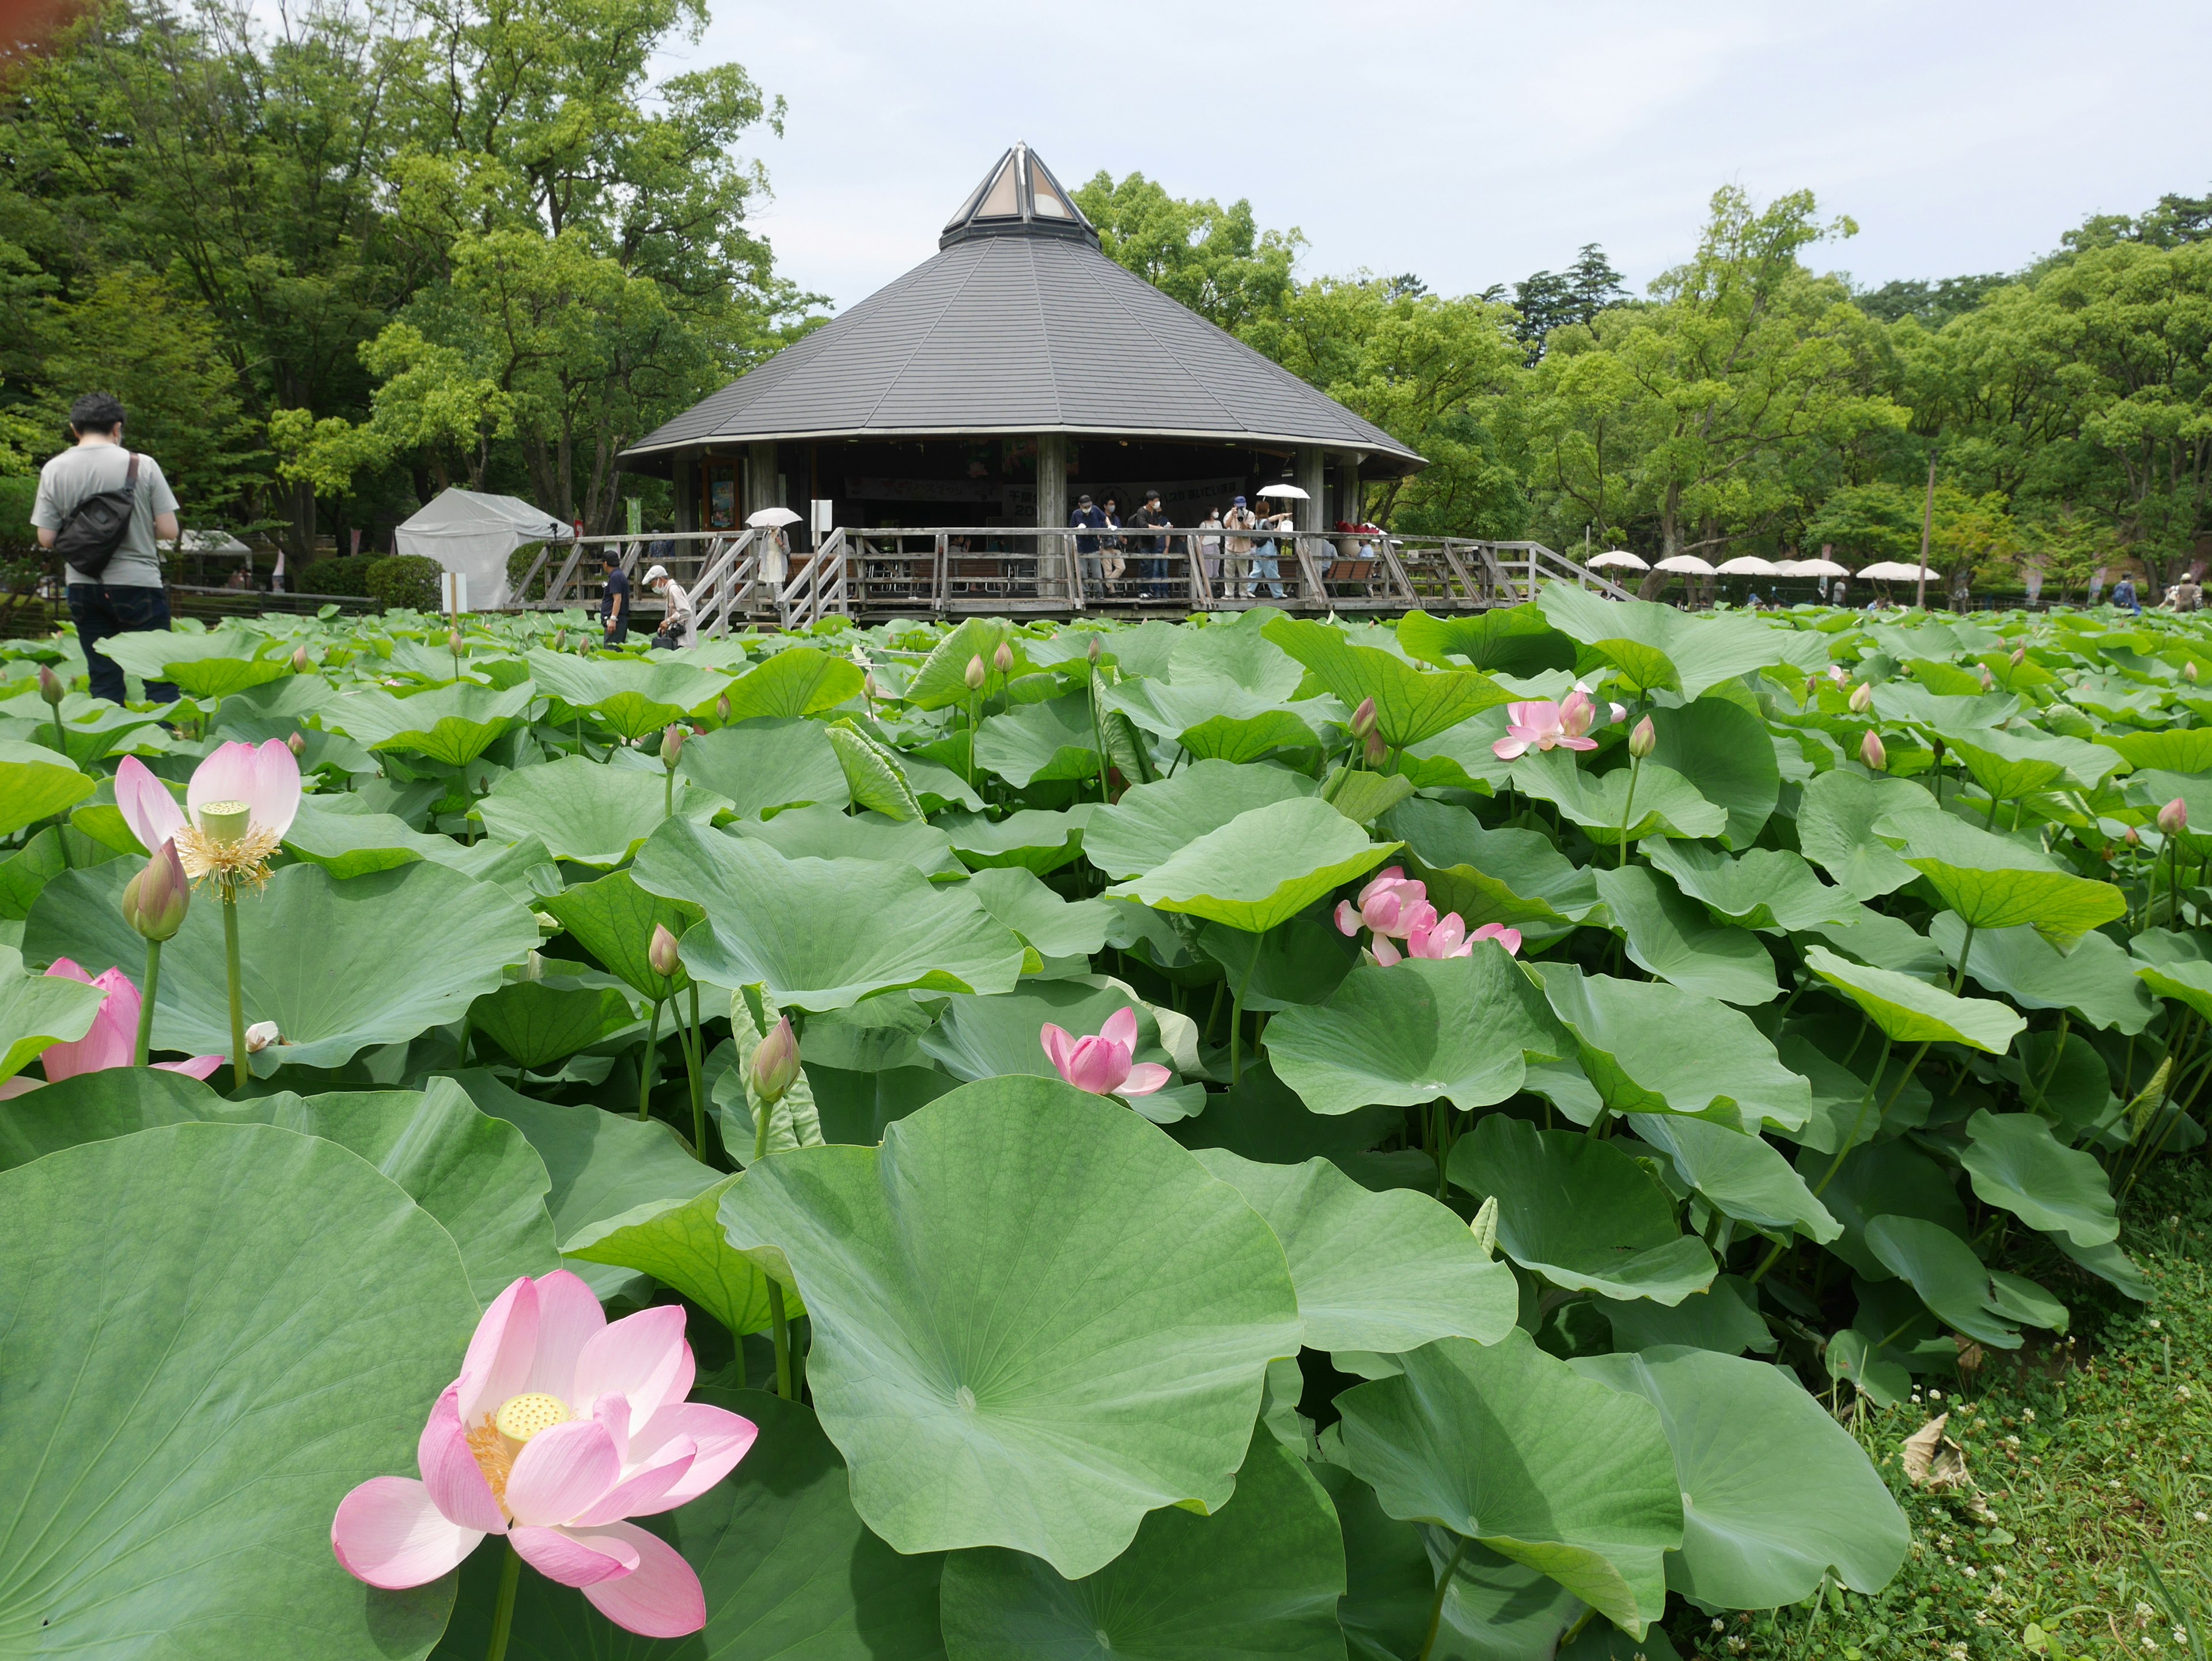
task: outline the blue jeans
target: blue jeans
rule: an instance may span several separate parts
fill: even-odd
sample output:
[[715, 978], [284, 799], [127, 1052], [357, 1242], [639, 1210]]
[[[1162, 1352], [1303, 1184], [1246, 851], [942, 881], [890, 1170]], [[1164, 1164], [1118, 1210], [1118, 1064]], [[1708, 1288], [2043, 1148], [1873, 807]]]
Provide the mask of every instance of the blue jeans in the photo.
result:
[[[67, 587], [67, 598], [80, 645], [85, 653], [91, 694], [119, 704], [125, 703], [126, 689], [124, 669], [95, 649], [99, 642], [123, 633], [169, 630], [173, 618], [164, 587], [71, 582]], [[148, 699], [156, 703], [174, 702], [179, 695], [173, 683], [148, 681], [143, 688]]]
[[1256, 598], [1261, 587], [1261, 579], [1267, 580], [1266, 586], [1272, 597], [1283, 598], [1285, 592], [1280, 583], [1275, 544], [1271, 541], [1259, 544], [1249, 563], [1249, 575], [1255, 579], [1250, 585], [1251, 596]]

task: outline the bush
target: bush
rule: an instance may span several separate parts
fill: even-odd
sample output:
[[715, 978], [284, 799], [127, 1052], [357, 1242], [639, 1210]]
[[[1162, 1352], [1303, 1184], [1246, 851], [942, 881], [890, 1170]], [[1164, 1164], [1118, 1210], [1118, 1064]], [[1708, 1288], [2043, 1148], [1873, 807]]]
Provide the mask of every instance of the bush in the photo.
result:
[[507, 574], [510, 587], [510, 603], [544, 599], [550, 580], [559, 569], [564, 557], [557, 556], [548, 560], [528, 586], [529, 593], [523, 593], [524, 580], [546, 545], [541, 542], [525, 545], [510, 552], [507, 564]]
[[304, 593], [367, 598], [370, 597], [369, 570], [377, 561], [362, 557], [330, 557], [312, 562], [301, 570], [297, 591]]
[[435, 560], [422, 556], [394, 556], [368, 562], [366, 584], [368, 594], [387, 609], [404, 608], [434, 612], [441, 608], [441, 567]]
[[0, 478], [0, 552], [37, 552], [35, 533], [28, 522], [39, 482], [36, 475], [12, 475]]

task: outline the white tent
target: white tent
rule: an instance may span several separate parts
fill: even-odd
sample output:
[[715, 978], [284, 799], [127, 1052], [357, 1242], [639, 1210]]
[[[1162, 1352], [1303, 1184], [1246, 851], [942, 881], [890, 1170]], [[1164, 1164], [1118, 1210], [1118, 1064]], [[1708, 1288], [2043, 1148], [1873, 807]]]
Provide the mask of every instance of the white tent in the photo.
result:
[[517, 497], [447, 488], [395, 530], [396, 553], [426, 557], [465, 578], [468, 604], [471, 610], [496, 610], [508, 604], [507, 557], [515, 549], [532, 543], [573, 541], [574, 528]]

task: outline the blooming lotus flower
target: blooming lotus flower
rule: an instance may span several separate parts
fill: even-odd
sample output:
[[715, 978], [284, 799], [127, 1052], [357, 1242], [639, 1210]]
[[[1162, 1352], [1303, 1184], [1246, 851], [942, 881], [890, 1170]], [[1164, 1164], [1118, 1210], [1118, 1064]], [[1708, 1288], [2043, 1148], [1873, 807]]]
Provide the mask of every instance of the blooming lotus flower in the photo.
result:
[[259, 878], [295, 818], [302, 793], [297, 758], [284, 741], [272, 739], [258, 746], [237, 741], [222, 744], [198, 766], [188, 785], [185, 808], [180, 811], [166, 786], [134, 757], [125, 757], [118, 766], [115, 782], [118, 806], [131, 830], [149, 852], [173, 837], [186, 874], [196, 879], [214, 872], [227, 879]]
[[[140, 990], [119, 969], [111, 968], [94, 978], [71, 959], [58, 958], [46, 970], [47, 977], [70, 979], [100, 989], [106, 995], [83, 1038], [51, 1045], [40, 1054], [47, 1082], [56, 1082], [83, 1074], [133, 1066], [142, 1005]], [[158, 1068], [205, 1080], [228, 1059], [218, 1055], [198, 1056], [187, 1061], [155, 1063]], [[19, 1094], [38, 1086], [38, 1081], [17, 1077], [0, 1084], [0, 1097]]]
[[1076, 1038], [1054, 1024], [1045, 1023], [1040, 1033], [1042, 1045], [1061, 1078], [1079, 1090], [1093, 1094], [1129, 1096], [1150, 1094], [1162, 1088], [1171, 1076], [1169, 1068], [1155, 1063], [1133, 1063], [1132, 1059], [1138, 1036], [1138, 1019], [1133, 1007], [1126, 1007], [1107, 1019], [1099, 1034]]
[[1378, 964], [1386, 967], [1408, 958], [1436, 960], [1470, 956], [1477, 941], [1495, 940], [1510, 955], [1516, 955], [1522, 940], [1519, 931], [1494, 922], [1485, 924], [1468, 934], [1462, 917], [1455, 911], [1430, 925], [1414, 929], [1407, 938], [1406, 951], [1402, 954], [1387, 940], [1377, 937], [1370, 946]]
[[503, 1534], [520, 1557], [556, 1583], [576, 1587], [611, 1621], [642, 1636], [678, 1638], [705, 1625], [704, 1596], [694, 1570], [672, 1547], [625, 1518], [672, 1510], [713, 1488], [744, 1457], [757, 1434], [751, 1421], [718, 1408], [685, 1402], [696, 1372], [680, 1305], [659, 1305], [609, 1324], [592, 1291], [573, 1273], [560, 1270], [535, 1280], [521, 1276], [501, 1294], [477, 1324], [457, 1379], [436, 1399], [417, 1444], [419, 1480], [380, 1475], [356, 1487], [337, 1506], [331, 1533], [338, 1563], [367, 1585], [393, 1590], [421, 1585], [452, 1570], [489, 1534]]
[[1341, 934], [1352, 936], [1364, 926], [1379, 936], [1404, 938], [1416, 927], [1433, 926], [1437, 915], [1426, 902], [1425, 883], [1405, 879], [1402, 867], [1393, 866], [1364, 885], [1356, 902], [1340, 902], [1334, 918]]
[[1493, 752], [1501, 759], [1514, 760], [1532, 749], [1547, 751], [1559, 746], [1579, 751], [1595, 749], [1597, 741], [1586, 736], [1595, 716], [1595, 705], [1589, 694], [1577, 686], [1562, 703], [1542, 699], [1510, 703], [1507, 736], [1493, 743]]

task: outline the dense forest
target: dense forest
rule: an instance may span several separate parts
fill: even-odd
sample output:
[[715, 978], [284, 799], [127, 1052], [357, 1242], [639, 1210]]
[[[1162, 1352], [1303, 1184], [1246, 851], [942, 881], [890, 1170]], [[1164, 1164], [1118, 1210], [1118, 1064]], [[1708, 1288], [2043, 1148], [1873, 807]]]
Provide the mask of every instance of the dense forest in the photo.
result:
[[[781, 277], [747, 218], [768, 179], [742, 146], [784, 107], [736, 64], [654, 72], [701, 35], [703, 0], [328, 0], [298, 12], [114, 0], [39, 48], [0, 57], [0, 516], [53, 439], [70, 395], [98, 385], [125, 399], [136, 441], [161, 455], [195, 522], [270, 532], [300, 551], [321, 530], [390, 524], [446, 484], [507, 489], [602, 529], [619, 519], [616, 451], [820, 319], [823, 303]], [[1422, 451], [1431, 467], [1373, 493], [1368, 512], [1393, 528], [1725, 556], [1832, 545], [1852, 560], [1916, 556], [1932, 482], [1931, 561], [1958, 583], [2008, 587], [2030, 564], [2061, 594], [2130, 559], [2161, 584], [2202, 554], [2212, 511], [2212, 198], [2169, 196], [2140, 216], [2092, 217], [2026, 271], [1857, 287], [1838, 266], [1853, 225], [1800, 192], [1763, 204], [1723, 188], [1687, 260], [1633, 296], [1595, 243], [1566, 268], [1462, 295], [1435, 294], [1415, 275], [1305, 275], [1298, 232], [1261, 229], [1249, 204], [1177, 199], [1158, 181], [1100, 173], [1078, 194], [1115, 258]]]

